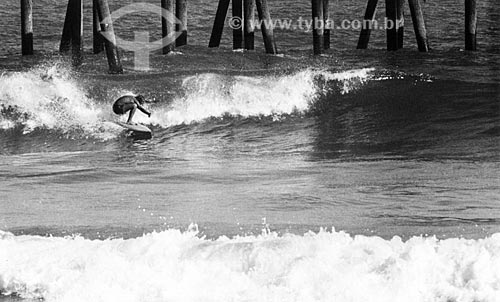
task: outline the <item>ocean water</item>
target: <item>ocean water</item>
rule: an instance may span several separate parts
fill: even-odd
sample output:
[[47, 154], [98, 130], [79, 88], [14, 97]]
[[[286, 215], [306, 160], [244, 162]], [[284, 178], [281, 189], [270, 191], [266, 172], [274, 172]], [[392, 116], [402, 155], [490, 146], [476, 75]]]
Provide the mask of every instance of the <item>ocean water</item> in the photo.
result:
[[[424, 5], [431, 52], [418, 53], [410, 19], [406, 19], [405, 48], [397, 52], [385, 51], [385, 31], [374, 30], [368, 50], [355, 50], [358, 30], [338, 29], [332, 34], [332, 49], [319, 57], [312, 56], [312, 34], [298, 30], [274, 30], [280, 55], [264, 55], [262, 39], [256, 33], [256, 51], [231, 51], [231, 31], [226, 27], [220, 49], [207, 49], [216, 1], [189, 1], [189, 44], [168, 55], [150, 54], [151, 71], [134, 71], [134, 53], [122, 52], [125, 75], [108, 75], [105, 55], [91, 55], [90, 3], [85, 2], [85, 58], [81, 68], [73, 69], [69, 59], [57, 53], [66, 4], [62, 1], [44, 0], [35, 2], [35, 56], [20, 57], [18, 1], [0, 2], [0, 197], [0, 301], [249, 301], [500, 301], [500, 72], [499, 4], [493, 0], [478, 2], [478, 52], [463, 51], [463, 1], [428, 1]], [[126, 119], [112, 114], [111, 105], [116, 98], [130, 92], [145, 94], [151, 118], [138, 112], [133, 119], [153, 129], [151, 140], [135, 140], [112, 122]], [[149, 31], [152, 40], [160, 37], [159, 16], [144, 13], [127, 16], [115, 22], [115, 31], [124, 39], [131, 39], [136, 31]], [[273, 18], [310, 19], [310, 2], [269, 0]], [[337, 22], [362, 18], [365, 1], [332, 1], [332, 15]], [[111, 1], [112, 11], [133, 1]], [[384, 17], [384, 3], [380, 3], [378, 20]]]

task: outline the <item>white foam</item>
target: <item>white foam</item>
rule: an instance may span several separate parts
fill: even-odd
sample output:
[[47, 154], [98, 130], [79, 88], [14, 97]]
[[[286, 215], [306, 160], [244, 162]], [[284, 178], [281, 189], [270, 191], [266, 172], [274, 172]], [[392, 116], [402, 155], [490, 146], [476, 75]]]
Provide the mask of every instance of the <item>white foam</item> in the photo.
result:
[[[68, 71], [60, 65], [55, 64], [50, 66], [42, 66], [26, 72], [16, 72], [3, 74], [0, 78], [0, 99], [4, 107], [13, 106], [22, 113], [26, 115], [27, 120], [23, 121], [25, 132], [30, 132], [36, 128], [61, 129], [94, 129], [101, 117], [102, 111], [87, 97], [84, 89], [78, 85], [77, 81], [71, 78]], [[9, 123], [4, 121], [4, 127], [12, 127], [15, 121]]]
[[339, 82], [343, 85], [340, 91], [341, 94], [346, 94], [356, 89], [365, 84], [368, 80], [372, 79], [372, 73], [376, 70], [373, 68], [365, 68], [361, 69], [350, 70], [334, 73], [322, 73], [322, 77], [327, 81], [332, 81], [334, 80]]
[[15, 125], [15, 123], [13, 121], [5, 119], [4, 120], [0, 114], [0, 129], [4, 129], [4, 130], [13, 128]]
[[[157, 108], [151, 118], [152, 123], [165, 127], [202, 121], [208, 118], [219, 118], [226, 115], [244, 117], [255, 117], [268, 116], [277, 117], [296, 113], [302, 114], [308, 111], [320, 92], [318, 81], [340, 81], [343, 86], [342, 93], [346, 93], [364, 84], [369, 77], [370, 72], [374, 69], [362, 69], [336, 73], [319, 70], [305, 70], [289, 75], [248, 77], [250, 76], [227, 76], [215, 74], [202, 74], [185, 78], [182, 85], [185, 93], [183, 97], [174, 100], [169, 107]], [[140, 120], [146, 122], [146, 117]]]
[[[163, 100], [151, 108], [152, 114], [151, 118], [139, 113], [134, 116], [134, 121], [147, 124], [153, 124], [165, 127], [203, 121], [210, 118], [220, 118], [227, 115], [241, 117], [279, 117], [294, 114], [302, 114], [308, 111], [320, 94], [325, 93], [325, 88], [342, 86], [340, 93], [346, 93], [361, 86], [368, 80], [373, 69], [364, 69], [336, 72], [306, 69], [289, 75], [244, 76], [222, 75], [209, 73], [185, 77], [183, 81], [179, 97], [173, 101]], [[84, 83], [60, 64], [53, 63], [22, 72], [11, 72], [0, 75], [0, 101], [4, 108], [11, 106], [15, 109], [17, 114], [12, 117], [0, 115], [0, 129], [9, 129], [21, 124], [27, 134], [37, 128], [54, 129], [66, 133], [76, 130], [83, 131], [84, 135], [105, 138], [117, 137], [117, 130], [104, 121], [114, 117], [108, 105], [94, 101], [88, 93]], [[113, 88], [107, 95], [116, 98], [121, 95], [141, 92]], [[329, 81], [337, 81], [336, 85], [330, 85]], [[131, 88], [140, 90], [139, 87]]]
[[414, 237], [404, 243], [398, 236], [388, 241], [378, 237], [352, 236], [342, 232], [330, 232], [308, 233], [302, 236], [287, 234], [282, 236], [272, 233], [266, 233], [260, 236], [245, 236], [231, 239], [224, 237], [214, 240], [201, 239], [192, 231], [167, 230], [159, 233], [147, 234], [135, 239], [89, 240], [80, 237], [68, 238], [17, 236], [0, 232], [0, 291], [6, 294], [14, 293], [27, 298], [42, 298], [48, 302], [62, 301], [75, 302], [196, 301], [254, 301], [258, 302], [273, 301], [361, 301], [413, 301], [417, 302], [446, 301], [468, 302], [479, 301], [491, 302], [500, 301], [500, 233], [487, 238], [475, 240]]

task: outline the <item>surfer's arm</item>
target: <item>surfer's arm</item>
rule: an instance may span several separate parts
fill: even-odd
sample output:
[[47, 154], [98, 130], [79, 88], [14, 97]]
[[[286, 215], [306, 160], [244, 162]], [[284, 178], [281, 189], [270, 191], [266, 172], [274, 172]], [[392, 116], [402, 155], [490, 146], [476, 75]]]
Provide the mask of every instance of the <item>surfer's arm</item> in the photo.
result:
[[140, 104], [136, 104], [138, 109], [148, 116], [149, 118], [151, 115], [152, 114], [141, 105]]

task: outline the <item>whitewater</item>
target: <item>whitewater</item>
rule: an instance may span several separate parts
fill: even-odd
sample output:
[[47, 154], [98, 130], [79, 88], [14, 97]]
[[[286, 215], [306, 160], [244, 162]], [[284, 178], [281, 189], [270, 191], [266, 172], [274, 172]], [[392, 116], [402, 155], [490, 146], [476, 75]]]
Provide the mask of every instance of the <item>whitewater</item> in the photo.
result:
[[[341, 109], [355, 102], [348, 99], [362, 93], [373, 94], [365, 88], [397, 81], [412, 85], [434, 85], [435, 80], [427, 75], [416, 75], [366, 68], [337, 71], [310, 68], [279, 74], [232, 75], [209, 72], [183, 76], [176, 89], [170, 84], [149, 89], [149, 106], [154, 113], [151, 119], [138, 115], [137, 121], [153, 127], [157, 140], [145, 159], [141, 153], [150, 148], [143, 142], [130, 142], [112, 121], [117, 119], [110, 111], [111, 101], [120, 95], [141, 90], [128, 88], [135, 80], [107, 91], [98, 81], [83, 77], [55, 61], [37, 66], [27, 71], [4, 72], [0, 77], [1, 127], [6, 145], [1, 165], [4, 193], [10, 202], [4, 204], [3, 228], [12, 229], [0, 233], [0, 293], [6, 297], [51, 301], [302, 301], [489, 301], [500, 301], [500, 233], [495, 232], [495, 212], [467, 213], [468, 206], [448, 209], [430, 204], [422, 210], [417, 202], [408, 217], [395, 215], [395, 225], [405, 221], [399, 231], [376, 227], [387, 214], [374, 215], [386, 206], [379, 203], [388, 197], [375, 193], [377, 186], [390, 189], [395, 178], [401, 179], [402, 192], [397, 202], [406, 201], [413, 179], [398, 175], [400, 156], [369, 154], [366, 161], [355, 158], [352, 164], [334, 161], [320, 162], [315, 166], [303, 156], [319, 148], [310, 139], [311, 119], [331, 111], [331, 98], [341, 99], [336, 108], [362, 142], [378, 131], [373, 122], [354, 128], [358, 122], [348, 115], [354, 110]], [[436, 184], [430, 184], [428, 196], [441, 196], [433, 188], [452, 187], [450, 163], [444, 161]], [[344, 178], [334, 185], [322, 186], [314, 193], [308, 189], [318, 174], [321, 179], [336, 177], [328, 171], [344, 171]], [[406, 160], [402, 165], [413, 170], [412, 177], [429, 177], [425, 162]], [[122, 189], [114, 189], [119, 182], [125, 187], [135, 182], [144, 183], [143, 194], [122, 194]], [[459, 160], [455, 165], [464, 171], [464, 189], [472, 184], [468, 163]], [[495, 190], [492, 186], [491, 193], [475, 200], [488, 208], [494, 207]], [[337, 190], [352, 181], [355, 185], [349, 199], [342, 198]], [[177, 202], [190, 199], [201, 200], [199, 210]], [[330, 224], [353, 230], [356, 235], [324, 228]], [[363, 182], [374, 170], [382, 184]], [[98, 232], [121, 225], [124, 230], [102, 235]], [[130, 154], [117, 159], [114, 155], [117, 142], [125, 145], [117, 154]], [[428, 209], [450, 212], [444, 218], [434, 216]], [[379, 206], [373, 208], [363, 192], [369, 192]], [[255, 231], [266, 216], [268, 222], [260, 235]], [[224, 138], [243, 140], [232, 148]], [[495, 179], [494, 169], [486, 176], [486, 185]], [[145, 182], [136, 175], [160, 175]], [[319, 202], [326, 197], [339, 195], [338, 201]], [[65, 193], [51, 194], [61, 182]], [[349, 175], [361, 169], [360, 175], [354, 181]], [[138, 226], [144, 229], [143, 235], [131, 231]], [[26, 143], [27, 155], [17, 150]], [[172, 202], [165, 199], [164, 191], [172, 195]], [[63, 212], [61, 223], [53, 213]], [[265, 211], [259, 211], [262, 200], [266, 201]], [[387, 169], [396, 171], [384, 180]], [[25, 214], [35, 218], [27, 224]], [[122, 196], [118, 202], [113, 202], [112, 196]], [[228, 155], [230, 163], [220, 164]], [[347, 135], [345, 143], [355, 138]], [[274, 167], [278, 157], [281, 166]], [[192, 191], [195, 197], [185, 197]], [[460, 237], [473, 234], [470, 239]]]
[[[58, 53], [66, 5], [63, 1], [34, 0], [34, 56], [21, 56], [19, 38], [19, 1], [0, 1], [0, 199], [0, 302], [409, 302], [500, 302], [500, 92], [498, 19], [500, 7], [494, 0], [478, 1], [478, 52], [464, 51], [463, 4], [448, 0], [422, 2], [431, 51], [420, 53], [412, 30], [410, 12], [405, 8], [404, 48], [394, 52], [386, 50], [385, 30], [372, 30], [369, 49], [357, 50], [359, 31], [340, 28], [331, 33], [331, 49], [320, 56], [313, 56], [311, 32], [275, 29], [279, 55], [266, 55], [260, 33], [256, 31], [255, 51], [232, 50], [232, 30], [225, 26], [220, 48], [207, 48], [218, 1], [189, 1], [189, 43], [169, 55], [151, 52], [149, 72], [134, 70], [134, 53], [121, 51], [124, 75], [109, 75], [105, 54], [92, 55], [92, 3], [84, 2], [84, 55], [81, 67], [73, 68], [70, 57]], [[148, 140], [136, 140], [114, 122], [127, 120], [112, 113], [112, 104], [120, 95], [143, 93], [151, 118], [138, 112], [133, 120], [152, 129], [153, 137]], [[161, 39], [161, 23], [157, 14], [130, 14], [113, 23], [116, 34], [123, 40], [132, 40], [136, 31], [148, 32], [152, 41]], [[267, 1], [273, 20], [310, 20], [310, 1]], [[333, 21], [362, 19], [367, 0], [354, 0], [349, 3], [330, 1]], [[109, 1], [112, 12], [132, 1]], [[379, 1], [378, 21], [383, 19], [384, 2]], [[157, 0], [143, 0], [158, 6]]]
[[[138, 115], [136, 121], [164, 128], [201, 122], [210, 118], [221, 118], [228, 116], [244, 118], [255, 117], [273, 117], [278, 119], [282, 116], [294, 114], [304, 114], [311, 110], [319, 95], [328, 93], [328, 89], [334, 89], [343, 94], [361, 86], [373, 77], [373, 68], [338, 72], [309, 69], [288, 75], [266, 76], [227, 76], [214, 73], [205, 73], [183, 78], [178, 95], [170, 99], [161, 99], [155, 96], [149, 97], [155, 101], [151, 106], [155, 113], [151, 119]], [[0, 115], [0, 128], [5, 129], [22, 128], [24, 135], [37, 129], [56, 130], [66, 133], [81, 131], [80, 135], [93, 135], [99, 138], [117, 137], [120, 128], [108, 122], [118, 119], [110, 114], [111, 101], [122, 95], [138, 92], [127, 89], [114, 89], [102, 95], [89, 96], [89, 90], [100, 84], [93, 82], [81, 83], [71, 70], [58, 61], [41, 65], [26, 72], [12, 72], [0, 74], [0, 97], [4, 114]], [[327, 85], [333, 82], [336, 86], [326, 89]], [[161, 94], [161, 87], [153, 93]]]
[[[495, 168], [474, 182], [467, 161], [443, 161], [436, 177], [427, 174], [439, 164], [426, 167], [424, 161], [405, 160], [401, 156], [357, 153], [347, 145], [380, 136], [368, 114], [366, 126], [350, 116], [350, 112], [362, 112], [362, 107], [343, 109], [360, 101], [349, 99], [364, 93], [372, 96], [374, 86], [399, 81], [411, 86], [434, 85], [436, 80], [428, 75], [416, 75], [366, 68], [337, 71], [308, 68], [279, 74], [234, 75], [209, 72], [183, 76], [176, 88], [163, 79], [165, 86], [151, 84], [148, 105], [154, 113], [151, 119], [138, 115], [137, 121], [149, 125], [156, 133], [151, 145], [140, 141], [132, 143], [112, 121], [117, 119], [110, 111], [111, 101], [122, 94], [141, 91], [134, 78], [112, 89], [104, 89], [100, 82], [73, 72], [57, 61], [40, 65], [26, 71], [5, 72], [0, 76], [1, 126], [4, 145], [0, 176], [4, 184], [3, 195], [9, 197], [3, 208], [2, 229], [0, 236], [0, 293], [5, 297], [49, 301], [131, 301], [457, 301], [500, 301], [500, 233], [496, 232], [495, 212], [479, 210], [469, 215], [468, 197], [456, 196], [465, 205], [449, 208], [445, 202], [448, 197], [435, 192], [454, 185], [466, 188], [475, 185], [491, 192], [475, 199], [487, 209], [495, 207]], [[318, 146], [314, 145], [311, 119], [332, 112], [332, 98], [339, 100], [335, 110], [356, 135], [348, 134], [338, 150], [322, 149], [332, 138], [324, 138]], [[399, 193], [398, 204], [413, 196], [407, 192], [414, 191], [420, 201], [399, 217], [401, 206], [382, 203], [389, 197]], [[378, 228], [379, 222], [391, 217], [383, 211], [395, 207], [393, 228]], [[330, 160], [324, 151], [355, 156], [347, 161]], [[405, 168], [412, 166], [412, 178], [399, 175], [400, 161]], [[338, 177], [330, 171], [345, 175], [332, 185], [322, 185], [325, 179]], [[136, 193], [126, 193], [128, 184], [143, 183]], [[423, 178], [432, 183], [413, 187], [413, 178]], [[449, 177], [457, 168], [465, 171], [456, 181]], [[320, 161], [303, 158], [318, 151]], [[183, 200], [201, 200], [195, 209]], [[339, 189], [345, 186], [352, 196], [347, 199]], [[320, 180], [317, 193], [308, 189]], [[395, 178], [400, 180], [400, 188], [392, 189]], [[325, 229], [329, 225], [339, 226], [345, 230]], [[146, 182], [143, 175], [158, 175]], [[440, 218], [432, 212], [450, 213]], [[379, 183], [370, 180], [374, 171]], [[431, 202], [436, 195], [440, 201], [436, 205]], [[368, 99], [368, 107], [378, 102]], [[34, 218], [30, 223], [25, 220], [26, 215]], [[427, 208], [418, 205], [427, 202]]]
[[480, 240], [453, 239], [439, 240], [434, 237], [414, 237], [406, 241], [396, 236], [387, 241], [379, 237], [354, 236], [341, 232], [323, 230], [317, 233], [309, 232], [301, 236], [289, 234], [280, 236], [266, 230], [257, 236], [220, 237], [212, 240], [198, 236], [195, 224], [187, 231], [169, 230], [151, 233], [132, 239], [89, 240], [79, 236], [63, 237], [15, 236], [7, 232], [0, 233], [0, 288], [3, 294], [14, 293], [22, 297], [47, 301], [131, 301], [379, 301], [500, 301], [500, 233]]

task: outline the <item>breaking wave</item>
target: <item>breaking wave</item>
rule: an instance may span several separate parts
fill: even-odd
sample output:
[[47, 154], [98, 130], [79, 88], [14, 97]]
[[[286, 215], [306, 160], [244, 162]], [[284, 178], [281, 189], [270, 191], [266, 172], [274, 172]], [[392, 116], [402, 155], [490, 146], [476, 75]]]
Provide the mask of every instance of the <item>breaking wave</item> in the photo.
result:
[[60, 237], [17, 236], [5, 232], [0, 232], [0, 292], [5, 295], [13, 294], [25, 298], [41, 298], [48, 302], [63, 301], [109, 302], [158, 301], [302, 301], [420, 301], [459, 301], [463, 302], [482, 301], [500, 301], [500, 234], [477, 240], [414, 237], [405, 242], [399, 236], [387, 241], [379, 237], [351, 236], [343, 232], [330, 231], [310, 232], [302, 236], [290, 234], [280, 235], [266, 231], [260, 236], [223, 237], [213, 240], [200, 237], [194, 224], [187, 232], [172, 229], [131, 239], [90, 240], [77, 236], [64, 238]]
[[[251, 117], [278, 117], [295, 114], [306, 114], [319, 96], [326, 93], [343, 94], [362, 87], [372, 76], [373, 69], [364, 69], [335, 72], [308, 69], [285, 75], [245, 76], [236, 76], [207, 73], [185, 77], [174, 98], [169, 100], [161, 100], [150, 106], [153, 113], [151, 119], [141, 114], [136, 114], [134, 121], [166, 128], [171, 126], [201, 122], [207, 119], [229, 116], [246, 118]], [[56, 64], [36, 68], [23, 72], [11, 72], [0, 75], [0, 131], [19, 127], [25, 135], [37, 129], [55, 130], [64, 133], [73, 133], [103, 137], [107, 133], [116, 136], [118, 128], [109, 122], [120, 118], [113, 115], [110, 108], [113, 100], [123, 94], [131, 92], [140, 92], [145, 89], [161, 94], [175, 88], [158, 86], [153, 89], [141, 87], [138, 82], [122, 83], [128, 90], [112, 88], [100, 95], [92, 95], [97, 85], [90, 80], [82, 81], [72, 72]]]

